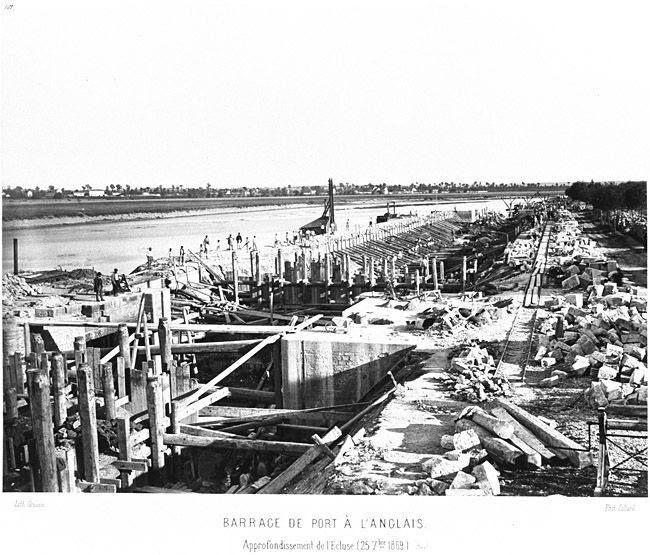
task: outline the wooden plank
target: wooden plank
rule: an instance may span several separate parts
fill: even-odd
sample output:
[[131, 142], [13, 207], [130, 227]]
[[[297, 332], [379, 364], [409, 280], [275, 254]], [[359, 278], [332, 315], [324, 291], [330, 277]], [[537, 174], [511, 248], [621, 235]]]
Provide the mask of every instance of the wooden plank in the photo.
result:
[[116, 460], [111, 463], [116, 469], [123, 471], [127, 471], [144, 472], [148, 471], [148, 466], [146, 463], [133, 461]]
[[534, 434], [549, 447], [559, 450], [567, 456], [573, 465], [579, 468], [584, 468], [593, 464], [591, 454], [584, 449], [581, 445], [565, 436], [556, 430], [547, 425], [538, 418], [512, 403], [502, 399], [496, 399], [497, 403]]
[[117, 493], [117, 487], [113, 484], [106, 484], [99, 482], [93, 482], [81, 480], [77, 480], [77, 486], [81, 492], [86, 493]]
[[[171, 348], [172, 354], [186, 354], [209, 353], [238, 353], [243, 349], [260, 343], [263, 339], [254, 339], [250, 340], [241, 340], [195, 343], [196, 342], [186, 343], [172, 343]], [[151, 346], [150, 351], [152, 355], [161, 354], [161, 346]], [[144, 347], [138, 347], [137, 353], [144, 354], [147, 349]]]
[[218, 438], [199, 437], [181, 433], [177, 434], [169, 434], [165, 433], [163, 437], [165, 445], [171, 445], [189, 447], [199, 447], [223, 449], [230, 449], [259, 452], [270, 452], [290, 454], [302, 454], [310, 448], [308, 444], [288, 442], [269, 441], [242, 439]]
[[65, 421], [67, 417], [67, 403], [65, 391], [65, 374], [66, 370], [64, 364], [63, 356], [57, 353], [52, 356], [51, 364], [52, 380], [53, 412], [53, 419], [55, 428], [59, 428]]
[[[172, 332], [203, 332], [226, 333], [265, 335], [273, 335], [285, 331], [295, 331], [289, 326], [268, 326], [236, 325], [214, 324], [190, 324], [172, 323], [170, 327]], [[117, 329], [120, 324], [111, 322], [98, 322], [67, 320], [47, 320], [35, 319], [29, 322], [30, 326], [55, 327], [81, 327], [94, 328]], [[137, 328], [137, 322], [126, 322], [124, 324], [129, 328], [133, 329]], [[155, 331], [155, 329], [150, 329], [150, 331]]]
[[[277, 341], [282, 337], [279, 333], [265, 339], [247, 352], [240, 358], [202, 386], [189, 397], [185, 402], [186, 405], [196, 401], [210, 389], [253, 357], [265, 347]], [[191, 412], [198, 412], [199, 409], [212, 403], [207, 403], [196, 408]]]
[[194, 403], [187, 405], [183, 400], [183, 406], [178, 408], [177, 415], [179, 421], [188, 416], [196, 413], [201, 409], [219, 400], [230, 396], [230, 392], [229, 388], [220, 388], [210, 393], [205, 397]]
[[105, 413], [106, 420], [114, 420], [116, 417], [116, 411], [117, 409], [115, 401], [115, 391], [113, 373], [113, 367], [111, 363], [104, 364], [100, 364], [102, 383]]
[[[293, 463], [258, 492], [258, 494], [269, 494], [280, 493], [285, 486], [287, 485], [323, 454], [322, 446], [318, 445], [313, 445], [306, 452]], [[324, 444], [335, 442], [342, 434], [340, 428], [334, 427], [321, 439]]]
[[204, 428], [197, 426], [186, 424], [180, 424], [178, 433], [185, 433], [185, 434], [203, 437], [226, 438], [241, 439], [241, 437], [230, 433]]
[[190, 491], [168, 488], [152, 486], [142, 486], [133, 489], [133, 493], [154, 493], [152, 494], [161, 493], [166, 494], [170, 493], [175, 494], [194, 494], [194, 492]]

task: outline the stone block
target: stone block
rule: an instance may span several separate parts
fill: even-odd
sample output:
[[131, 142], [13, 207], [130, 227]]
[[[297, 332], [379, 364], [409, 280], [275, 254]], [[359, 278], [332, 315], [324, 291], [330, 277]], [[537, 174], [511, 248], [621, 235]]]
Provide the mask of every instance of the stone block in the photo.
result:
[[596, 347], [593, 342], [589, 339], [586, 339], [588, 340], [582, 342], [581, 346], [582, 350], [583, 355], [588, 355], [596, 351]]
[[547, 368], [553, 366], [557, 363], [556, 359], [552, 357], [543, 357], [541, 360], [541, 365], [543, 368]]
[[586, 390], [585, 394], [588, 404], [593, 408], [606, 407], [609, 403], [600, 382], [596, 381], [592, 382], [590, 388]]
[[583, 356], [577, 356], [571, 367], [576, 374], [580, 376], [584, 375], [588, 370], [590, 366], [590, 362], [589, 359]]
[[462, 451], [466, 451], [481, 446], [480, 440], [478, 436], [474, 430], [464, 430], [454, 434], [452, 439], [454, 448], [456, 450]]
[[539, 387], [548, 388], [556, 386], [562, 380], [556, 375], [545, 378], [539, 381]]
[[465, 465], [458, 461], [453, 461], [438, 455], [433, 455], [430, 459], [426, 460], [422, 465], [423, 470], [429, 474], [431, 478], [446, 480], [451, 482], [457, 473], [465, 468]]
[[440, 444], [440, 446], [444, 449], [453, 450], [454, 448], [454, 440], [453, 435], [446, 434], [441, 437]]
[[612, 344], [607, 344], [606, 349], [606, 356], [622, 356], [623, 352], [623, 348]]
[[497, 471], [489, 462], [485, 462], [476, 466], [475, 466], [472, 472], [479, 486], [479, 488], [489, 495], [500, 495], [500, 485]]
[[476, 482], [476, 478], [472, 475], [461, 471], [456, 474], [456, 475], [451, 483], [450, 489], [464, 489], [469, 488]]
[[568, 278], [562, 281], [562, 288], [568, 290], [570, 290], [580, 286], [580, 280], [577, 275], [573, 275]]
[[598, 372], [598, 378], [601, 380], [612, 380], [616, 378], [618, 374], [618, 369], [608, 365], [603, 365]]
[[642, 384], [647, 383], [647, 368], [643, 367], [636, 367], [630, 377], [630, 383], [638, 385]]
[[434, 479], [428, 479], [427, 482], [430, 489], [434, 495], [444, 495], [446, 490], [449, 489], [450, 485], [442, 481]]

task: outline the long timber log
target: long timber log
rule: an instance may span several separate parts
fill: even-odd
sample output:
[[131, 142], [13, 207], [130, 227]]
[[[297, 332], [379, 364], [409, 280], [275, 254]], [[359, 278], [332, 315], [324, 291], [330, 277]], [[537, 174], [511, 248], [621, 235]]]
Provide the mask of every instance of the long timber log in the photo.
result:
[[197, 447], [220, 449], [227, 449], [260, 452], [265, 453], [302, 454], [312, 446], [308, 444], [288, 442], [225, 438], [207, 437], [195, 436], [181, 433], [175, 434], [164, 433], [163, 438], [164, 444], [172, 446]]

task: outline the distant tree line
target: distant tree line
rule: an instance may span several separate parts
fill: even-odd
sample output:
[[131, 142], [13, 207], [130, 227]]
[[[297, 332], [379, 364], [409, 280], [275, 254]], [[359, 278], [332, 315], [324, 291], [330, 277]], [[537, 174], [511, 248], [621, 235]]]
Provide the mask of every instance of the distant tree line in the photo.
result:
[[594, 209], [607, 210], [625, 209], [630, 210], [642, 210], [647, 208], [647, 181], [630, 181], [618, 183], [608, 182], [587, 182], [579, 181], [572, 184], [566, 191], [566, 195], [573, 200], [587, 203], [592, 205]]

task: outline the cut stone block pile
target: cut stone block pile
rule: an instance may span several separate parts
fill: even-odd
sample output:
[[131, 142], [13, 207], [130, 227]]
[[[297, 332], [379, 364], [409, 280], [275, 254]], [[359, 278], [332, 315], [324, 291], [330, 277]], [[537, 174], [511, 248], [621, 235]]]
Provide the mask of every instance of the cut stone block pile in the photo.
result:
[[3, 304], [11, 303], [16, 300], [24, 298], [33, 295], [40, 294], [41, 290], [37, 287], [29, 285], [22, 277], [9, 273], [3, 275], [2, 286], [2, 300]]
[[416, 485], [412, 493], [423, 495], [461, 495], [480, 496], [500, 494], [499, 469], [504, 468], [510, 469], [517, 468], [540, 469], [546, 465], [569, 464], [580, 468], [591, 464], [591, 459], [582, 447], [557, 431], [545, 422], [519, 407], [505, 400], [499, 400], [489, 412], [477, 406], [466, 407], [457, 417], [454, 435], [443, 435], [440, 444], [447, 452], [441, 455], [434, 455], [422, 464], [423, 469], [429, 474], [429, 478]]
[[462, 328], [486, 326], [504, 318], [513, 310], [512, 299], [491, 301], [491, 303], [479, 298], [471, 301], [460, 301], [455, 299], [445, 302], [432, 304], [425, 310], [418, 314], [417, 320], [409, 323], [411, 328], [419, 328], [433, 331], [452, 332]]
[[627, 288], [631, 291], [619, 291], [615, 284], [589, 286], [584, 294], [568, 294], [563, 297], [554, 297], [546, 303], [546, 310], [538, 310], [539, 331], [541, 335], [540, 346], [534, 358], [544, 368], [550, 369], [552, 375], [540, 381], [540, 386], [553, 386], [568, 376], [590, 376], [594, 381], [588, 392], [589, 401], [594, 406], [605, 406], [610, 403], [643, 404], [647, 399], [647, 299], [637, 294], [636, 288]]
[[485, 348], [481, 348], [474, 342], [460, 350], [457, 356], [452, 356], [450, 370], [442, 376], [442, 383], [451, 391], [450, 396], [455, 399], [473, 402], [482, 402], [490, 400], [496, 396], [508, 395], [510, 391], [507, 378], [497, 370], [494, 358]]
[[538, 241], [534, 237], [527, 233], [523, 233], [507, 246], [507, 253], [509, 253], [509, 265], [526, 269], [530, 268], [531, 262], [535, 258]]

